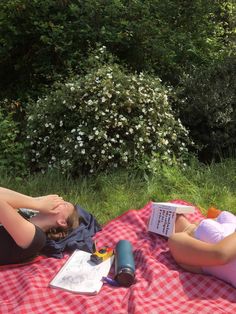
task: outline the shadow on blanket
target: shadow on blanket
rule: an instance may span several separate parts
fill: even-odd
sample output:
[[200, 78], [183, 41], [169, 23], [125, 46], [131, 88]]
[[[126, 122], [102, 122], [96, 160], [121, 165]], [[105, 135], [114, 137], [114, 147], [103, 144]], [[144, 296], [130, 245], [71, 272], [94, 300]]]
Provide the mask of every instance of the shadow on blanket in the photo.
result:
[[[99, 312], [103, 314], [110, 313], [118, 314], [129, 313], [139, 314], [148, 313], [157, 314], [172, 313], [236, 313], [236, 289], [224, 282], [209, 276], [189, 273], [178, 267], [169, 252], [166, 239], [155, 234], [147, 233], [147, 225], [152, 203], [148, 203], [145, 207], [139, 210], [130, 210], [121, 216], [108, 223], [96, 236], [98, 247], [105, 245], [114, 247], [120, 239], [127, 239], [133, 244], [136, 269], [136, 283], [129, 288], [117, 287], [104, 285], [100, 293], [94, 296], [89, 296], [74, 294], [65, 291], [49, 288], [48, 283], [68, 258], [68, 254], [61, 260], [50, 258], [42, 258], [36, 263], [19, 267], [1, 269], [0, 274], [1, 284], [0, 307], [0, 313], [58, 313], [81, 313], [94, 314]], [[202, 217], [200, 211], [196, 208], [195, 213], [188, 216], [192, 222]], [[114, 276], [114, 266], [109, 275]], [[182, 201], [175, 201], [184, 204], [189, 204]]]

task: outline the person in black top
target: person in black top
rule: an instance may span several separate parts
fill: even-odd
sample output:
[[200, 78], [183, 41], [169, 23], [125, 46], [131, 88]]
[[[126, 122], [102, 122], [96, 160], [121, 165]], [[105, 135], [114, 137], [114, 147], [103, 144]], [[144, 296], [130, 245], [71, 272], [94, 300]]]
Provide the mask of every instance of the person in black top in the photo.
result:
[[[46, 241], [46, 235], [55, 239], [63, 237], [72, 229], [76, 228], [79, 223], [79, 219], [78, 214], [73, 204], [66, 202], [60, 197], [57, 195], [50, 195], [38, 197], [32, 197], [4, 188], [0, 187], [0, 264], [1, 265], [11, 264], [25, 262], [35, 257], [41, 250], [44, 246]], [[19, 208], [26, 208], [35, 210], [36, 214], [27, 220], [17, 209]]]

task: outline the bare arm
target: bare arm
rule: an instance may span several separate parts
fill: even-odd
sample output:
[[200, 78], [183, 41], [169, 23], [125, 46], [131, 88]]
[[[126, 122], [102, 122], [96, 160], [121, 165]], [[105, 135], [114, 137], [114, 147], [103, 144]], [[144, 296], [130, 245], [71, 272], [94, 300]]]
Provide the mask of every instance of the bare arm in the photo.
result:
[[22, 207], [27, 208], [38, 210], [38, 211], [47, 213], [51, 212], [54, 213], [58, 213], [54, 209], [62, 202], [62, 198], [57, 195], [50, 195], [39, 197], [33, 197], [29, 196], [13, 191], [12, 190], [0, 187], [0, 200], [1, 200], [7, 203], [12, 207], [14, 208], [18, 208]]
[[39, 197], [34, 198], [5, 188], [0, 188], [0, 221], [4, 227], [18, 245], [23, 248], [27, 248], [31, 244], [35, 234], [35, 225], [23, 218], [15, 209], [16, 208], [23, 207], [37, 210], [44, 213], [51, 213], [55, 214], [58, 213], [58, 206], [63, 202], [62, 198], [57, 195], [51, 195]]
[[12, 207], [7, 203], [4, 201], [0, 200], [0, 220], [2, 224], [7, 231], [18, 245], [23, 248], [27, 248], [31, 243], [34, 237], [35, 233], [35, 226], [30, 222], [25, 219]]
[[178, 264], [182, 264], [186, 266], [211, 266], [222, 265], [227, 263], [236, 258], [236, 232], [230, 235], [221, 241], [215, 244], [206, 243], [202, 241], [196, 239], [192, 237], [188, 234], [184, 232], [180, 232], [173, 235], [168, 239], [168, 244], [171, 252], [174, 258]]

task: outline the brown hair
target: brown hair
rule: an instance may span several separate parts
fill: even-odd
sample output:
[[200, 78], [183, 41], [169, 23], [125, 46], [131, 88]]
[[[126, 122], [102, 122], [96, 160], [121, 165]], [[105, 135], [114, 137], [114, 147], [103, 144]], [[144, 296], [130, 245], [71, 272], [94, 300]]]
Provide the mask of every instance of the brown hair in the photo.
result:
[[74, 208], [73, 212], [67, 219], [67, 226], [65, 227], [58, 227], [52, 228], [46, 233], [48, 238], [56, 241], [60, 240], [64, 238], [73, 230], [79, 226], [79, 215], [77, 211], [75, 205]]

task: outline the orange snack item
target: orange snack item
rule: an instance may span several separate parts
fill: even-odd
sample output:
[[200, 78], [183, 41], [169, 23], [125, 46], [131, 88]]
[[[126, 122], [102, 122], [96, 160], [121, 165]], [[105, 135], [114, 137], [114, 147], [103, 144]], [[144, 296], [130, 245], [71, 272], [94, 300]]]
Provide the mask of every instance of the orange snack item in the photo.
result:
[[210, 207], [207, 212], [207, 218], [216, 218], [221, 212], [222, 211], [214, 207]]

